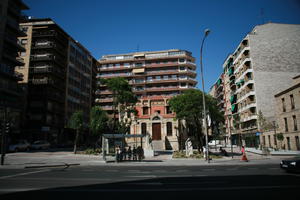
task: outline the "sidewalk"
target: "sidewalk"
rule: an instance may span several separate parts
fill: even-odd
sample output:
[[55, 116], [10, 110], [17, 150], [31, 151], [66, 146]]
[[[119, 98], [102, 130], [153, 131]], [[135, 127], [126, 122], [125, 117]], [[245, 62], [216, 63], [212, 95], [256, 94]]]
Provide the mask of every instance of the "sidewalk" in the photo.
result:
[[[151, 158], [147, 158], [140, 162], [136, 161], [125, 161], [117, 163], [111, 162], [106, 163], [100, 155], [92, 155], [74, 154], [71, 152], [33, 152], [15, 153], [7, 154], [5, 158], [5, 165], [1, 166], [0, 165], [0, 169], [22, 169], [27, 168], [60, 167], [62, 168], [74, 165], [87, 166], [169, 166], [180, 166], [223, 165], [242, 165], [265, 164], [279, 164], [281, 160], [293, 157], [294, 156], [283, 156], [269, 156], [254, 154], [256, 153], [247, 152], [247, 157], [249, 162], [240, 161], [241, 157], [238, 147], [233, 150], [234, 154], [233, 159], [230, 155], [230, 148], [225, 148], [229, 155], [230, 156], [217, 159], [210, 160], [210, 163], [203, 159], [199, 159], [183, 158], [173, 159], [171, 154], [162, 154]], [[214, 152], [214, 149], [211, 149], [211, 152]]]

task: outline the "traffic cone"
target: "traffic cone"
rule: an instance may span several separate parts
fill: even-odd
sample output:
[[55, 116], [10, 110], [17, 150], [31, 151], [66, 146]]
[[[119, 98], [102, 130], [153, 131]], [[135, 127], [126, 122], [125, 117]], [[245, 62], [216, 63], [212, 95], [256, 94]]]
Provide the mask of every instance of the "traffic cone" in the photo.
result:
[[242, 155], [241, 161], [249, 162], [248, 161], [248, 160], [245, 153]]

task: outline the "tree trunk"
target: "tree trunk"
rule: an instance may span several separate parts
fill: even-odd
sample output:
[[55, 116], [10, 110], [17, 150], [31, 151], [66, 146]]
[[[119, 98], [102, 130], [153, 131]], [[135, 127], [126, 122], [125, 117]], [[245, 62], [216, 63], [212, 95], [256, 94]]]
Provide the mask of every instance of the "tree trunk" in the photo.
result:
[[74, 146], [73, 153], [76, 154], [77, 152], [77, 144], [79, 136], [79, 129], [77, 129], [76, 132], [75, 141], [74, 142]]

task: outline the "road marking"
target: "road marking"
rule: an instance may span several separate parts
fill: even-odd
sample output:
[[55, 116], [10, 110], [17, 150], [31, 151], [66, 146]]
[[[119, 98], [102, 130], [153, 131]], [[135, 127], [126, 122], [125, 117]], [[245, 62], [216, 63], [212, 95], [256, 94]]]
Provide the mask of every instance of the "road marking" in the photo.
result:
[[35, 171], [31, 172], [21, 173], [13, 175], [5, 176], [0, 177], [0, 179], [4, 179], [11, 178], [15, 177], [28, 175], [38, 173], [50, 171], [50, 169], [46, 169], [44, 170]]
[[137, 175], [135, 176], [126, 176], [124, 177], [133, 178], [155, 178], [158, 176], [152, 175]]

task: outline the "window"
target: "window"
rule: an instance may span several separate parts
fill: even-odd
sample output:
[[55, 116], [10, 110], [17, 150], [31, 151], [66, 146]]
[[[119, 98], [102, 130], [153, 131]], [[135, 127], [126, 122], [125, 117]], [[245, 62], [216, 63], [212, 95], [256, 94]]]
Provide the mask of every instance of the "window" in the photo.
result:
[[171, 114], [172, 112], [170, 108], [170, 106], [166, 106], [166, 114]]
[[291, 150], [290, 141], [290, 137], [287, 137], [287, 144], [288, 150]]
[[149, 114], [148, 109], [149, 111], [148, 107], [143, 107], [143, 115], [148, 115]]
[[172, 136], [172, 122], [167, 122], [167, 136]]
[[184, 63], [185, 61], [185, 59], [181, 58], [179, 60], [180, 63]]
[[300, 149], [300, 145], [299, 136], [295, 136], [296, 147], [299, 152]]
[[285, 99], [283, 98], [281, 99], [282, 103], [282, 111], [285, 112], [286, 112], [285, 101]]
[[271, 137], [272, 136], [268, 135], [268, 139], [269, 147], [271, 147]]
[[288, 127], [287, 118], [284, 118], [285, 130], [287, 133], [288, 131]]
[[297, 125], [297, 120], [295, 115], [292, 116], [294, 125], [294, 131], [297, 131], [298, 130]]
[[296, 108], [295, 107], [294, 99], [293, 95], [290, 95], [291, 107], [292, 110]]
[[142, 135], [146, 135], [147, 131], [147, 129], [146, 125], [147, 127], [146, 123], [142, 123], [141, 126]]

